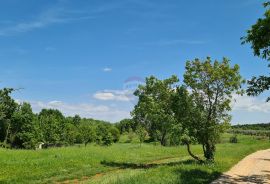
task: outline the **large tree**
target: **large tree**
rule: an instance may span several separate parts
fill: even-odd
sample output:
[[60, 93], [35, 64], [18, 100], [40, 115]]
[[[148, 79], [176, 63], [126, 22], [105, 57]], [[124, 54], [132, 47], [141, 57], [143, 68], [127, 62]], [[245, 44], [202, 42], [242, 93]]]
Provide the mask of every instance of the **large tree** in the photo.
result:
[[228, 59], [223, 58], [222, 62], [212, 61], [209, 56], [205, 61], [201, 61], [198, 59], [191, 61], [187, 61], [186, 66], [186, 71], [184, 75], [184, 83], [191, 89], [194, 102], [196, 109], [196, 122], [192, 121], [190, 124], [186, 124], [188, 130], [193, 130], [192, 136], [203, 146], [204, 156], [207, 160], [214, 160], [215, 145], [219, 138], [224, 126], [232, 119], [228, 113], [231, 109], [231, 101], [233, 92], [242, 93], [241, 86], [244, 81], [239, 73], [239, 66], [235, 65], [231, 67]]
[[30, 104], [24, 102], [24, 103], [18, 105], [16, 112], [13, 114], [11, 130], [11, 143], [13, 147], [32, 149], [36, 147], [41, 138], [41, 132], [39, 129], [38, 125], [37, 116], [33, 112]]
[[4, 144], [8, 143], [10, 140], [10, 135], [12, 123], [12, 119], [13, 115], [16, 110], [17, 106], [17, 104], [15, 101], [10, 95], [14, 90], [15, 89], [10, 88], [5, 88], [0, 90], [0, 141], [3, 142], [4, 142]]
[[[270, 7], [270, 1], [267, 2], [263, 4], [266, 9], [266, 11], [263, 18], [259, 18], [255, 24], [247, 31], [247, 35], [241, 38], [243, 40], [243, 44], [247, 43], [251, 44], [251, 47], [253, 50], [254, 55], [270, 61]], [[252, 79], [248, 81], [249, 86], [247, 92], [247, 94], [252, 96], [256, 96], [260, 94], [266, 90], [269, 90], [270, 86], [270, 77], [262, 75], [257, 77], [252, 77]], [[269, 102], [270, 98], [266, 98]], [[270, 67], [270, 65], [267, 66]]]
[[138, 103], [135, 107], [134, 111], [132, 113], [134, 120], [144, 126], [152, 139], [156, 139], [160, 141], [161, 145], [166, 145], [171, 128], [173, 123], [175, 123], [174, 113], [171, 107], [172, 101], [172, 97], [174, 90], [174, 85], [179, 81], [177, 77], [173, 76], [169, 78], [164, 80], [160, 80], [153, 76], [149, 76], [151, 77], [146, 78], [146, 84], [138, 87], [134, 94], [139, 97]]
[[42, 140], [47, 144], [52, 144], [54, 145], [59, 144], [63, 144], [64, 142], [64, 138], [65, 134], [64, 130], [65, 126], [65, 118], [62, 113], [58, 110], [54, 109], [42, 109], [38, 117], [41, 130], [42, 134]]

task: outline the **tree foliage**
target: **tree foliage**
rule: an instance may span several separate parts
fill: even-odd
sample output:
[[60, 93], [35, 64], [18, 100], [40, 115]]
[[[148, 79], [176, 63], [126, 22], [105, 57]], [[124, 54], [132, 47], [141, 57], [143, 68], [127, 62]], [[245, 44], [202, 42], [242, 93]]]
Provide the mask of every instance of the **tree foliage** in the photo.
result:
[[[270, 7], [270, 1], [267, 2], [263, 4], [266, 9], [266, 11], [263, 18], [259, 18], [255, 24], [251, 26], [251, 28], [247, 31], [247, 35], [241, 38], [243, 40], [243, 44], [247, 43], [251, 44], [251, 47], [253, 50], [254, 55], [270, 61]], [[270, 86], [270, 77], [262, 75], [257, 77], [252, 77], [252, 79], [248, 81], [248, 85], [249, 85], [247, 92], [248, 95], [252, 96], [256, 96], [267, 90], [269, 90]], [[269, 102], [270, 98], [266, 98]], [[267, 66], [270, 67], [270, 65]]]
[[171, 107], [172, 101], [172, 93], [174, 90], [174, 85], [179, 81], [177, 77], [173, 76], [169, 78], [164, 80], [160, 80], [153, 76], [146, 78], [146, 83], [143, 87], [142, 85], [138, 87], [134, 94], [139, 98], [138, 104], [136, 105], [134, 110], [132, 114], [135, 121], [143, 125], [149, 133], [149, 136], [154, 140], [159, 140], [162, 145], [166, 145], [170, 131], [171, 126], [170, 125], [175, 123], [173, 112]]

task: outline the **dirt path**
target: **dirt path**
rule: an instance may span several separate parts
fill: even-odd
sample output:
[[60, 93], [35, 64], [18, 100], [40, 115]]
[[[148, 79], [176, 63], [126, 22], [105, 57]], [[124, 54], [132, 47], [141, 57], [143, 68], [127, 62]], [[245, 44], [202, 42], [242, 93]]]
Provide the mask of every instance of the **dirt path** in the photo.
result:
[[266, 150], [258, 151], [248, 156], [242, 160], [229, 171], [225, 173], [217, 180], [211, 183], [214, 184], [265, 184], [270, 183], [270, 149]]

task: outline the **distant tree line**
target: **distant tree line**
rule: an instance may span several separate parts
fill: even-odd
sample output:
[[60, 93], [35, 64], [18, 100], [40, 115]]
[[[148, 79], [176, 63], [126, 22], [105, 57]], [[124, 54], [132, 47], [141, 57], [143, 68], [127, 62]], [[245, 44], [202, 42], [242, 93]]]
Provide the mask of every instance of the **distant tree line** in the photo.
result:
[[270, 139], [270, 123], [258, 123], [256, 124], [252, 124], [234, 125], [230, 127], [232, 128], [227, 131], [230, 133], [239, 134], [255, 136], [265, 137], [269, 137]]
[[5, 88], [0, 90], [0, 145], [4, 147], [33, 149], [42, 143], [44, 147], [69, 145], [78, 144], [84, 144], [85, 146], [89, 143], [95, 142], [100, 145], [110, 145], [114, 142], [118, 141], [120, 136], [120, 132], [114, 125], [107, 122], [91, 119], [81, 118], [77, 115], [73, 117], [65, 117], [59, 110], [53, 109], [42, 109], [40, 113], [33, 113], [30, 103], [17, 103], [10, 95], [14, 90], [10, 88]]
[[257, 123], [255, 124], [244, 124], [234, 125], [233, 124], [232, 129], [236, 129], [249, 130], [270, 130], [270, 123]]

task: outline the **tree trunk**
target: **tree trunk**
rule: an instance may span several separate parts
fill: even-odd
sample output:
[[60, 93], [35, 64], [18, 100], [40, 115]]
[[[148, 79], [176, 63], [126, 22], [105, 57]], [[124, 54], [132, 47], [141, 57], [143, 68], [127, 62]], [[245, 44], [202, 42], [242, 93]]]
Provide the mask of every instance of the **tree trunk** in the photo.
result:
[[203, 150], [205, 156], [206, 154], [205, 143], [204, 145], [203, 143]]
[[8, 137], [9, 135], [10, 127], [10, 123], [8, 123], [8, 124], [5, 137], [4, 144], [7, 144]]
[[202, 162], [202, 160], [197, 156], [192, 153], [190, 149], [190, 144], [188, 143], [186, 143], [187, 146], [187, 150], [190, 156], [196, 160], [200, 162]]
[[166, 146], [166, 133], [165, 131], [162, 135], [161, 140], [160, 142], [162, 146]]
[[213, 163], [214, 159], [215, 145], [212, 144], [208, 142], [208, 143], [205, 144], [205, 151], [204, 156], [208, 161], [212, 161]]

